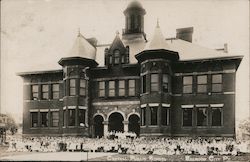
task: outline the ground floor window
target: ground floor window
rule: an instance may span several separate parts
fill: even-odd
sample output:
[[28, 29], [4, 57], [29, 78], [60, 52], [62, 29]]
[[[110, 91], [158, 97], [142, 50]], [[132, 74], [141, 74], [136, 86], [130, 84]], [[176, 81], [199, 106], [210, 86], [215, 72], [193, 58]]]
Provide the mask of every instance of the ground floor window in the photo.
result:
[[144, 107], [145, 108], [141, 108], [141, 124], [142, 126], [146, 125], [146, 108]]
[[84, 109], [79, 109], [79, 125], [82, 126], [81, 124], [84, 124], [85, 126], [85, 114], [86, 110]]
[[212, 108], [212, 126], [222, 126], [222, 108]]
[[204, 108], [197, 108], [197, 126], [207, 126], [208, 124], [208, 112], [206, 107]]
[[192, 126], [192, 115], [193, 117], [192, 112], [193, 109], [187, 108], [189, 109], [185, 109], [181, 110], [183, 111], [183, 126]]
[[48, 112], [40, 112], [41, 126], [42, 127], [48, 127]]
[[69, 118], [68, 125], [69, 126], [75, 126], [75, 109], [69, 109], [68, 112], [69, 116], [68, 120]]
[[32, 112], [30, 113], [31, 117], [31, 127], [38, 127], [38, 112]]
[[58, 127], [59, 125], [59, 112], [58, 111], [55, 111], [51, 112], [51, 126], [54, 127]]
[[63, 110], [63, 125], [66, 126], [67, 116], [66, 110]]
[[157, 115], [158, 107], [154, 106], [156, 107], [150, 107], [150, 109], [151, 121], [150, 125], [157, 125]]
[[169, 125], [170, 117], [170, 109], [165, 107], [162, 108], [161, 117], [161, 124], [164, 125]]

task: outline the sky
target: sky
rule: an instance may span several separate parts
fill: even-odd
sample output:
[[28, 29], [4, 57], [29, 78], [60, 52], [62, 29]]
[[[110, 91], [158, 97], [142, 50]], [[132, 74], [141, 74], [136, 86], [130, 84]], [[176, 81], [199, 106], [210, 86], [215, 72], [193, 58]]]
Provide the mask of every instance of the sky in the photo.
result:
[[[15, 73], [29, 71], [60, 69], [58, 62], [62, 55], [67, 54], [72, 47], [77, 35], [79, 28], [82, 34], [86, 37], [93, 37], [97, 38], [99, 44], [104, 44], [111, 43], [114, 38], [117, 31], [121, 33], [125, 25], [125, 21], [123, 12], [131, 0], [28, 0], [2, 0], [1, 5], [1, 108], [2, 113], [10, 113], [20, 122], [22, 118], [22, 79]], [[158, 18], [160, 23], [161, 29], [166, 38], [175, 37], [177, 28], [189, 27], [194, 26], [193, 43], [213, 49], [218, 48], [223, 48], [223, 44], [227, 42], [229, 52], [235, 55], [245, 55], [238, 70], [236, 79], [237, 83], [236, 88], [236, 119], [241, 120], [249, 116], [249, 0], [229, 0], [225, 1], [215, 0], [140, 0], [146, 12], [145, 19], [145, 31], [149, 40], [155, 27]]]

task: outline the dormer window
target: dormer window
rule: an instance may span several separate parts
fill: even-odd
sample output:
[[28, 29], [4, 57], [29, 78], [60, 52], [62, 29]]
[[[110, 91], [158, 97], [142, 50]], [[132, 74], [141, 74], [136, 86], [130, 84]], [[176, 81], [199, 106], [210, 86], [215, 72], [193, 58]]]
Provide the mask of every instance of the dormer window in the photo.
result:
[[114, 64], [119, 64], [120, 62], [120, 51], [119, 50], [115, 50], [114, 53]]

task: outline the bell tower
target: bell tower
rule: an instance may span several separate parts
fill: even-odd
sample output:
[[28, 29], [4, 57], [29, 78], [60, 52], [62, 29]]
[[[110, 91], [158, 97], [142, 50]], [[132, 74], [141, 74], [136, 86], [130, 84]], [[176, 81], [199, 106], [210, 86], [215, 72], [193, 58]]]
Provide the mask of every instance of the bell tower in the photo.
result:
[[132, 1], [125, 10], [124, 12], [125, 18], [125, 29], [123, 29], [123, 38], [129, 35], [134, 35], [134, 36], [138, 35], [139, 36], [143, 35], [145, 38], [144, 29], [144, 16], [146, 13], [145, 9], [142, 7], [141, 3], [135, 0], [136, 1]]

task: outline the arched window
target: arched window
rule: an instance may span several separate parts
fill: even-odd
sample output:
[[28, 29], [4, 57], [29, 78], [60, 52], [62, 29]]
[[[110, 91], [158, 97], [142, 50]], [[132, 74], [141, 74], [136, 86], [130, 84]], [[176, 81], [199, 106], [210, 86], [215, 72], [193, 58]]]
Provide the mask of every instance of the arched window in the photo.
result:
[[114, 53], [114, 64], [119, 64], [120, 62], [120, 51], [119, 50], [115, 50]]

